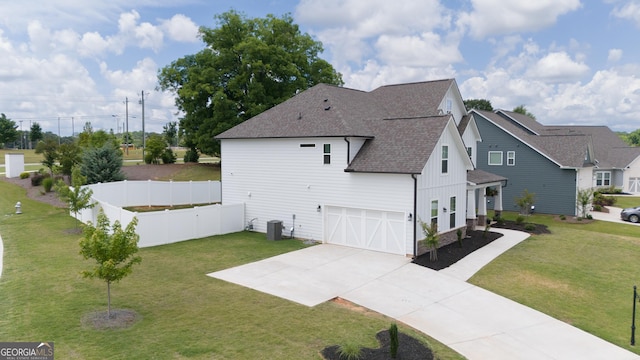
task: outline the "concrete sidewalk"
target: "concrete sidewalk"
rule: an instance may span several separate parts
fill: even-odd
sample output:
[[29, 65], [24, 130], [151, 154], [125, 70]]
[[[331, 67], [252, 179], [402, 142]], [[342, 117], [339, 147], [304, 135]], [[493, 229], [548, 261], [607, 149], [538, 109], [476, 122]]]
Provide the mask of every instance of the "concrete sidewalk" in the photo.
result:
[[312, 247], [207, 275], [245, 286], [309, 306], [340, 297], [405, 323], [445, 344], [469, 359], [640, 359], [637, 355], [535, 310], [470, 284], [464, 281], [498, 255], [526, 238], [529, 234], [503, 229], [492, 229], [505, 235], [450, 268], [439, 272], [411, 263], [409, 259], [395, 255], [325, 244]]

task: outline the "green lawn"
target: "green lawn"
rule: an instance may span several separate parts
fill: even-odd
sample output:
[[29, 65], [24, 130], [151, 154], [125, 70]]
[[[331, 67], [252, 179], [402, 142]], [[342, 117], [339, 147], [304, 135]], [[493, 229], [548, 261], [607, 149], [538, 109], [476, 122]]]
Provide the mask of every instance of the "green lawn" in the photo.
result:
[[640, 196], [615, 196], [616, 200], [615, 207], [623, 208], [627, 208], [640, 206]]
[[[527, 221], [548, 224], [552, 234], [532, 236], [486, 266], [469, 280], [472, 283], [543, 312], [620, 346], [640, 354], [640, 348], [629, 346], [632, 308], [633, 286], [640, 283], [640, 228], [632, 225], [597, 221], [587, 224], [571, 224], [543, 215], [534, 215]], [[515, 214], [507, 213], [505, 217], [515, 218]]]
[[[106, 310], [106, 285], [98, 280], [83, 279], [78, 273], [90, 265], [80, 258], [78, 242], [81, 236], [68, 231], [74, 228], [74, 220], [66, 212], [26, 198], [24, 190], [0, 180], [0, 231], [4, 244], [4, 267], [0, 283], [0, 337], [4, 341], [55, 341], [56, 359], [320, 359], [319, 352], [326, 345], [354, 343], [370, 347], [377, 346], [374, 336], [377, 331], [389, 327], [393, 320], [369, 311], [355, 311], [333, 303], [327, 303], [311, 308], [206, 276], [210, 272], [246, 263], [304, 247], [302, 243], [296, 240], [266, 241], [264, 234], [245, 232], [190, 241], [140, 250], [143, 262], [135, 268], [130, 276], [112, 286], [112, 307], [132, 309], [141, 314], [141, 320], [128, 329], [99, 331], [82, 325], [81, 318], [90, 312]], [[402, 325], [400, 330], [418, 337], [433, 347], [441, 359], [461, 359], [459, 355], [429, 338]], [[13, 206], [18, 201], [22, 202], [23, 215], [15, 215]]]

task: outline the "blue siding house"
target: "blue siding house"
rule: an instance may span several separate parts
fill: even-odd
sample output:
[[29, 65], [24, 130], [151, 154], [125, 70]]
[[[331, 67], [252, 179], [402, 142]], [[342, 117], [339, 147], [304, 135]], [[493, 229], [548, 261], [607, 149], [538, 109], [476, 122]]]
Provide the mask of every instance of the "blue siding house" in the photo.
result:
[[618, 136], [605, 126], [546, 126], [527, 116], [517, 113], [501, 110], [493, 112], [474, 110], [469, 113], [474, 118], [482, 139], [478, 145], [477, 168], [489, 172], [508, 178], [507, 186], [502, 189], [504, 210], [518, 210], [514, 200], [521, 196], [525, 190], [535, 194], [535, 211], [540, 213], [574, 215], [579, 214], [576, 202], [578, 190], [584, 189], [615, 186], [626, 192], [633, 192], [640, 168], [640, 149], [627, 146]]

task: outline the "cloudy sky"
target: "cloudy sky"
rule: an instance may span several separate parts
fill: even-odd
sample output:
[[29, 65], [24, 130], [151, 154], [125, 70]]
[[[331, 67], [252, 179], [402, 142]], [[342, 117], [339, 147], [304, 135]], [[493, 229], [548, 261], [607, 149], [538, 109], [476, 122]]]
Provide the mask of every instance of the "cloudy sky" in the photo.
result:
[[324, 44], [324, 57], [342, 74], [347, 87], [369, 91], [381, 85], [455, 77], [465, 99], [488, 98], [496, 108], [511, 109], [523, 103], [543, 124], [604, 124], [616, 131], [633, 131], [640, 128], [640, 0], [420, 0], [131, 0], [83, 1], [81, 6], [76, 0], [0, 1], [0, 111], [26, 129], [36, 120], [45, 130], [67, 136], [89, 121], [95, 129], [122, 129], [128, 98], [129, 131], [141, 130], [141, 92], [145, 98], [145, 126], [147, 131], [161, 132], [163, 125], [178, 118], [172, 94], [156, 92], [158, 70], [184, 55], [196, 53], [204, 47], [197, 35], [198, 26], [215, 27], [214, 15], [233, 9], [252, 17], [290, 13], [303, 30]]

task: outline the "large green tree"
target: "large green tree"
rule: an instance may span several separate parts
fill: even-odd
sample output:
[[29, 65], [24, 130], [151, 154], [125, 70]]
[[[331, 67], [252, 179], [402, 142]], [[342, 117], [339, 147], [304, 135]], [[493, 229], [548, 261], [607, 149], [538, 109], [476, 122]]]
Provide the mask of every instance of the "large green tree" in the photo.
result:
[[463, 101], [465, 106], [467, 110], [478, 109], [476, 110], [492, 111], [494, 110], [490, 101], [485, 99], [468, 99]]
[[112, 182], [124, 180], [125, 177], [121, 170], [123, 161], [122, 158], [122, 152], [109, 144], [105, 144], [103, 147], [97, 148], [92, 147], [85, 149], [82, 155], [81, 168], [82, 175], [86, 176], [88, 184]]
[[15, 122], [8, 118], [6, 116], [3, 112], [0, 115], [0, 144], [3, 148], [7, 143], [15, 142], [19, 137], [19, 134], [17, 129], [18, 127]]
[[32, 149], [39, 141], [43, 139], [43, 134], [41, 126], [36, 122], [34, 122], [31, 126], [29, 135], [29, 139], [32, 145]]
[[519, 105], [513, 109], [513, 112], [515, 112], [529, 117], [535, 120], [536, 119], [535, 115], [526, 109], [525, 105]]
[[214, 140], [214, 136], [288, 99], [296, 93], [319, 83], [343, 85], [342, 76], [326, 61], [318, 57], [323, 50], [322, 45], [308, 34], [302, 34], [290, 15], [285, 15], [279, 18], [272, 15], [262, 18], [249, 19], [234, 10], [216, 16], [218, 26], [214, 28], [200, 27], [200, 36], [207, 47], [196, 54], [182, 57], [159, 71], [159, 88], [173, 92], [176, 96], [176, 105], [185, 115], [180, 120], [180, 128], [184, 133], [184, 143], [192, 151], [199, 151], [205, 154], [214, 155], [219, 154], [219, 142]]

